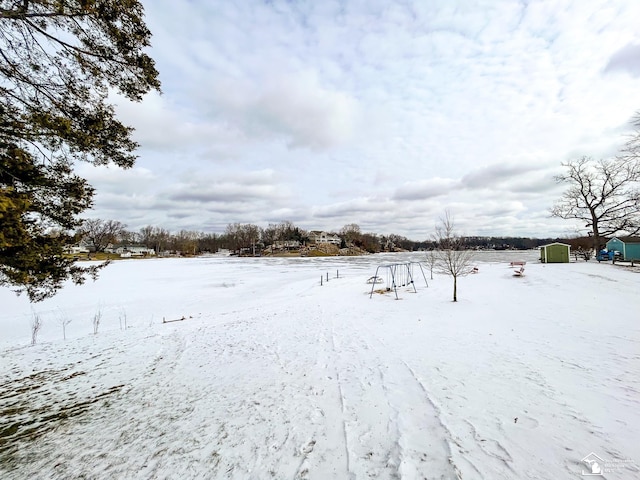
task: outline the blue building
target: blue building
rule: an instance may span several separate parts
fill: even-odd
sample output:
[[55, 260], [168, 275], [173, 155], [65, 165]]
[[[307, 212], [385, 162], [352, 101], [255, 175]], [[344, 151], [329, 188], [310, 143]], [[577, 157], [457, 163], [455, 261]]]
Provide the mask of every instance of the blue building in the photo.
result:
[[640, 261], [640, 237], [614, 237], [607, 242], [606, 247], [608, 251], [616, 251], [620, 252], [622, 256], [622, 260], [629, 261]]

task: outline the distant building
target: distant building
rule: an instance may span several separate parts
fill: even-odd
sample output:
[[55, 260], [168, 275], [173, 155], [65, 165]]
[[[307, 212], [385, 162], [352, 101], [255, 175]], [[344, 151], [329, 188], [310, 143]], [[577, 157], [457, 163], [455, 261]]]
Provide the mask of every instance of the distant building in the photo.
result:
[[95, 251], [95, 249], [92, 250], [84, 241], [82, 241], [78, 243], [73, 245], [67, 246], [65, 249], [66, 253], [71, 254], [84, 254], [92, 252], [90, 251]]
[[640, 237], [614, 237], [605, 244], [608, 251], [619, 251], [622, 255], [622, 260], [629, 261], [636, 260], [640, 260]]
[[111, 253], [118, 254], [124, 258], [135, 256], [142, 256], [155, 255], [155, 250], [144, 245], [136, 244], [123, 244], [111, 245], [111, 244], [105, 248], [105, 253]]
[[83, 238], [78, 243], [71, 245], [65, 246], [65, 253], [70, 254], [83, 254], [92, 253], [96, 252], [96, 248], [92, 243], [87, 240]]
[[296, 240], [277, 240], [273, 242], [273, 247], [274, 249], [285, 250], [293, 250], [298, 249], [302, 246], [301, 245], [300, 241]]
[[310, 231], [308, 235], [310, 243], [317, 243], [315, 244], [323, 243], [327, 243], [336, 245], [340, 246], [343, 240], [337, 235], [329, 233], [322, 231]]

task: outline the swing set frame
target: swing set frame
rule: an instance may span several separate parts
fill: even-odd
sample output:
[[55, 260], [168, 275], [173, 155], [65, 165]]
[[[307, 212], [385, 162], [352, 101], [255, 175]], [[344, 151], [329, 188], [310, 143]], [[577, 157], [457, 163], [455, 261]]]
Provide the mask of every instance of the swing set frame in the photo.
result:
[[428, 289], [428, 283], [421, 262], [407, 262], [405, 263], [400, 263], [384, 265], [379, 265], [376, 270], [370, 294], [370, 298], [372, 298], [376, 284], [380, 284], [383, 282], [376, 282], [380, 269], [386, 269], [387, 273], [387, 291], [393, 290], [395, 294], [395, 300], [399, 299], [397, 290], [398, 286], [409, 286], [413, 287], [414, 293], [417, 293], [414, 280], [413, 270], [413, 266], [416, 265], [420, 268], [426, 286]]

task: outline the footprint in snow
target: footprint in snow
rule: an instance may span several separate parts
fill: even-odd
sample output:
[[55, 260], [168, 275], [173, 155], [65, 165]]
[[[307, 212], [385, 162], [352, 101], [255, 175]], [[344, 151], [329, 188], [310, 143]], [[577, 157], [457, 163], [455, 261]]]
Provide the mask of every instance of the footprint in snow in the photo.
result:
[[520, 417], [515, 417], [514, 422], [517, 426], [522, 427], [528, 429], [534, 429], [538, 427], [539, 426], [539, 422], [535, 419], [531, 417], [527, 416], [518, 416]]
[[301, 454], [307, 455], [308, 454], [312, 451], [315, 445], [316, 441], [315, 440], [311, 440], [306, 443], [306, 444], [302, 446], [300, 450]]

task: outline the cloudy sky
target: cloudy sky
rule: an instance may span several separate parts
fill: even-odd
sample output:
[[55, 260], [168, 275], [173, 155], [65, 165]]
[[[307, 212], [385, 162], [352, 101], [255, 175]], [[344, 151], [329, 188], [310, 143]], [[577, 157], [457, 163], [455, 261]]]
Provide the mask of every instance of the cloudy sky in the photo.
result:
[[239, 0], [143, 1], [163, 90], [162, 95], [150, 94], [138, 105], [117, 99], [119, 116], [136, 129], [135, 138], [141, 145], [137, 166], [129, 170], [80, 166], [79, 171], [98, 188], [95, 207], [89, 216], [123, 221], [132, 231], [147, 225], [222, 233], [228, 223], [253, 223], [263, 227], [288, 220], [305, 229], [338, 230], [346, 224], [357, 223], [364, 232], [404, 235], [416, 241], [428, 238], [445, 210], [450, 210], [461, 233], [469, 235], [562, 236], [576, 233], [576, 224], [549, 218], [548, 210], [563, 190], [552, 180], [564, 161], [586, 155], [598, 158], [614, 155], [632, 131], [630, 121], [640, 109], [640, 1], [634, 0], [396, 0]]

